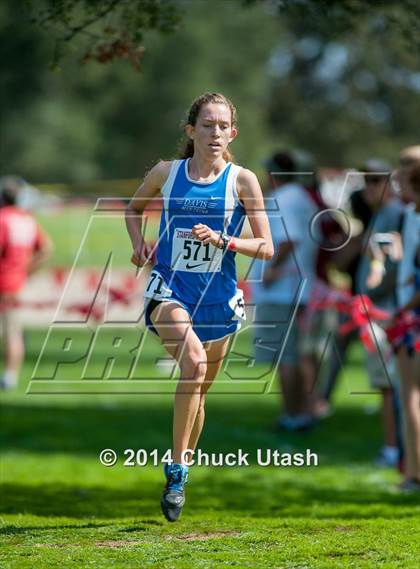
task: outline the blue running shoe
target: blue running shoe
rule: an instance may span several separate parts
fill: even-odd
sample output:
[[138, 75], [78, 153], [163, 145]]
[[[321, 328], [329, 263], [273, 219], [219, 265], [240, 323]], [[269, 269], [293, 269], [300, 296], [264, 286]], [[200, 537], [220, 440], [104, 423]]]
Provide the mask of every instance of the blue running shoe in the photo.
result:
[[171, 464], [165, 463], [164, 466], [164, 474], [167, 481], [169, 475], [169, 471]]
[[166, 519], [171, 522], [175, 522], [179, 517], [185, 502], [184, 486], [187, 482], [188, 478], [188, 467], [181, 464], [165, 464], [164, 471], [167, 481], [161, 500], [161, 505], [162, 511]]

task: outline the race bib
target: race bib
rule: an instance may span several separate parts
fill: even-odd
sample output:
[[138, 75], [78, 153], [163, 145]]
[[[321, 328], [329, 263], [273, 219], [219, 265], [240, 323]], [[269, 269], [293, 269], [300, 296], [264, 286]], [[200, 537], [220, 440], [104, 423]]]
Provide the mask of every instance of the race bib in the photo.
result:
[[240, 320], [238, 319], [246, 320], [245, 304], [244, 299], [244, 295], [243, 290], [237, 289], [236, 294], [229, 301], [229, 305], [231, 309], [235, 312], [235, 316], [232, 320]]
[[172, 296], [172, 291], [166, 284], [159, 272], [153, 270], [150, 275], [144, 294], [144, 297], [149, 298], [153, 298], [157, 300], [161, 300]]
[[220, 272], [222, 263], [223, 253], [221, 249], [217, 248], [210, 244], [205, 245], [194, 236], [190, 229], [176, 228], [174, 232], [172, 247], [171, 269], [177, 271], [185, 271], [197, 273], [209, 273]]

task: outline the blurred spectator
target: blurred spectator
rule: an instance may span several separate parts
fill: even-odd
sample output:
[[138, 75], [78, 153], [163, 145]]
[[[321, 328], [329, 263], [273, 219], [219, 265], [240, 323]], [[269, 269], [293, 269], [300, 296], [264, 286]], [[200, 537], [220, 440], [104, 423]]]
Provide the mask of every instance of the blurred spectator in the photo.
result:
[[[417, 326], [417, 332], [413, 331], [405, 335], [403, 343], [398, 350], [398, 364], [401, 377], [401, 390], [403, 405], [404, 429], [405, 470], [405, 479], [400, 486], [402, 490], [420, 491], [420, 353], [414, 351], [414, 343], [420, 339], [414, 335], [420, 333]], [[399, 294], [401, 312], [413, 310], [420, 317], [420, 160], [410, 170], [407, 177], [413, 202], [405, 215], [402, 242], [404, 254], [401, 264], [408, 268], [404, 273], [412, 285], [410, 293], [405, 287], [403, 294]]]
[[[361, 231], [352, 237], [347, 245], [336, 252], [333, 256], [333, 263], [339, 271], [348, 275], [351, 280], [351, 293], [356, 295], [356, 278], [366, 237], [374, 211], [380, 207], [382, 197], [383, 185], [377, 183], [379, 173], [390, 173], [391, 165], [381, 159], [374, 158], [369, 160], [359, 168], [365, 174], [362, 187], [351, 194], [349, 199], [351, 214], [361, 223]], [[345, 335], [335, 334], [334, 341], [336, 349], [331, 351], [331, 356], [326, 373], [325, 381], [321, 396], [326, 402], [330, 403], [340, 371], [344, 363], [349, 346], [359, 337], [356, 329], [355, 331]]]
[[396, 180], [399, 187], [400, 195], [401, 198], [404, 203], [409, 203], [413, 201], [412, 192], [412, 186], [408, 180], [411, 168], [417, 163], [420, 163], [420, 145], [414, 145], [405, 148], [400, 152], [399, 161], [399, 167], [396, 173]]
[[297, 164], [302, 174], [297, 178], [302, 184], [318, 210], [324, 212], [318, 219], [317, 225], [319, 226], [320, 246], [317, 256], [316, 269], [317, 277], [324, 282], [328, 282], [328, 277], [327, 272], [328, 266], [332, 259], [332, 251], [344, 242], [347, 236], [337, 219], [331, 213], [330, 208], [323, 199], [321, 192], [321, 181], [314, 162], [310, 155], [306, 153], [302, 157], [302, 153], [298, 153], [296, 160]]
[[321, 372], [326, 368], [322, 364], [327, 362], [331, 358], [332, 342], [328, 340], [338, 325], [338, 316], [334, 308], [316, 309], [317, 303], [334, 302], [338, 297], [338, 293], [330, 285], [328, 273], [328, 269], [333, 258], [333, 250], [346, 241], [347, 237], [341, 226], [332, 215], [320, 192], [320, 180], [314, 164], [310, 159], [309, 155], [305, 155], [305, 161], [299, 160], [299, 169], [306, 172], [302, 179], [305, 189], [319, 211], [325, 211], [318, 219], [319, 236], [320, 238], [316, 264], [316, 279], [312, 288], [305, 314], [302, 319], [300, 351], [300, 362], [306, 391], [309, 395], [309, 411], [314, 419], [322, 418], [328, 416], [330, 412], [329, 404], [322, 395], [322, 377]]
[[271, 192], [266, 204], [275, 250], [273, 260], [269, 262], [256, 260], [253, 264], [252, 280], [256, 281], [253, 287], [253, 299], [256, 304], [255, 333], [255, 343], [256, 361], [261, 362], [268, 362], [278, 367], [284, 404], [284, 416], [278, 421], [278, 427], [290, 430], [297, 430], [312, 427], [312, 420], [308, 413], [307, 396], [299, 369], [298, 351], [299, 335], [297, 316], [303, 311], [309, 297], [311, 287], [315, 277], [315, 267], [318, 245], [310, 236], [310, 222], [317, 209], [305, 190], [295, 179], [296, 165], [291, 155], [287, 152], [277, 152], [266, 164], [267, 171], [271, 174], [270, 185]]
[[390, 195], [390, 187], [389, 180], [392, 168], [389, 163], [381, 159], [374, 158], [369, 160], [361, 166], [360, 171], [364, 174], [362, 188], [352, 193], [350, 197], [350, 206], [353, 216], [361, 222], [362, 226], [362, 231], [357, 235], [352, 238], [348, 246], [344, 250], [340, 250], [339, 254], [347, 255], [345, 271], [349, 274], [352, 279], [352, 292], [356, 294], [356, 277], [361, 259], [360, 255], [365, 245], [366, 234], [370, 231], [370, 225], [373, 217], [381, 207], [384, 199], [387, 199]]
[[[397, 305], [396, 287], [397, 281], [397, 267], [401, 257], [401, 253], [394, 243], [398, 241], [403, 219], [403, 204], [393, 196], [391, 189], [390, 166], [385, 164], [377, 164], [382, 168], [373, 172], [365, 167], [365, 200], [368, 204], [372, 213], [357, 270], [355, 282], [355, 293], [367, 295], [377, 307], [393, 312]], [[397, 466], [400, 458], [399, 441], [399, 407], [398, 388], [399, 380], [396, 359], [382, 328], [373, 324], [372, 329], [375, 335], [375, 341], [377, 349], [376, 353], [365, 352], [365, 363], [371, 388], [382, 392], [382, 412], [384, 435], [384, 443], [377, 461], [379, 466]]]
[[19, 178], [11, 177], [5, 177], [1, 179], [0, 193], [0, 329], [3, 342], [4, 363], [2, 375], [0, 375], [0, 389], [10, 389], [16, 386], [19, 372], [24, 357], [24, 346], [22, 329], [18, 314], [19, 294], [26, 282], [29, 275], [39, 268], [48, 256], [52, 248], [50, 240], [41, 230], [32, 215], [17, 206], [20, 191], [25, 182]]
[[[363, 244], [373, 213], [373, 209], [369, 193], [369, 185], [363, 184], [363, 187], [351, 194], [349, 199], [350, 210], [355, 219], [359, 220], [361, 229], [357, 234], [353, 235], [345, 247], [339, 249], [332, 256], [332, 262], [339, 271], [346, 274], [350, 278], [352, 295], [356, 293], [356, 274], [360, 261]], [[320, 397], [325, 411], [331, 403], [332, 394], [334, 390], [349, 347], [359, 335], [356, 330], [343, 336], [337, 333], [332, 338], [336, 349], [331, 351], [331, 355], [326, 372], [324, 384], [321, 389]], [[370, 175], [379, 172], [386, 172], [390, 170], [390, 165], [382, 160], [373, 157], [361, 167], [361, 171]], [[370, 177], [369, 183], [373, 183], [374, 178]]]
[[417, 217], [416, 206], [418, 198], [416, 191], [416, 184], [410, 182], [409, 178], [420, 163], [420, 145], [408, 147], [402, 150], [400, 154], [400, 167], [398, 171], [398, 179], [400, 184], [401, 194], [408, 206], [405, 212], [402, 228], [402, 238], [404, 253], [402, 261], [398, 267], [398, 288], [397, 292], [398, 296], [398, 302], [400, 306], [405, 305], [412, 298], [414, 291], [414, 282], [412, 278], [412, 265], [411, 261], [414, 256], [418, 237], [415, 230]]

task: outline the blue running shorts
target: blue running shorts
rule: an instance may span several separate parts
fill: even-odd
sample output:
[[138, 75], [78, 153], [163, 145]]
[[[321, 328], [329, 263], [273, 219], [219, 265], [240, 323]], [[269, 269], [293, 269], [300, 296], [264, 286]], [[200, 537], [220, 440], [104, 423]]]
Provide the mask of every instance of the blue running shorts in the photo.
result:
[[237, 294], [230, 300], [222, 303], [203, 305], [190, 304], [172, 294], [163, 296], [162, 294], [150, 296], [145, 298], [145, 322], [148, 329], [157, 335], [157, 332], [150, 318], [150, 314], [156, 306], [162, 302], [174, 302], [178, 304], [186, 310], [191, 320], [193, 329], [202, 343], [222, 339], [238, 331], [241, 326], [240, 320], [245, 320], [245, 310], [242, 291], [238, 289]]

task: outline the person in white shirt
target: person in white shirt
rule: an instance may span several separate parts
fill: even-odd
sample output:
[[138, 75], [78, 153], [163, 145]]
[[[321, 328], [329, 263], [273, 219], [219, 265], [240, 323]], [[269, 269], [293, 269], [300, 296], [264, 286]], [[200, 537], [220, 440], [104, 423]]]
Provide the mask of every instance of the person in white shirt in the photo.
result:
[[251, 275], [253, 296], [253, 301], [256, 305], [254, 328], [256, 361], [270, 364], [277, 367], [284, 404], [284, 415], [279, 418], [277, 427], [289, 430], [300, 430], [312, 426], [313, 422], [309, 415], [307, 406], [308, 394], [304, 393], [303, 379], [299, 371], [299, 334], [298, 317], [305, 308], [316, 273], [316, 259], [319, 243], [311, 231], [313, 217], [318, 209], [305, 190], [295, 179], [296, 165], [291, 155], [285, 152], [278, 152], [265, 164], [270, 175], [272, 192], [266, 197], [266, 209], [269, 219], [275, 252], [272, 261], [256, 260], [253, 264]]

